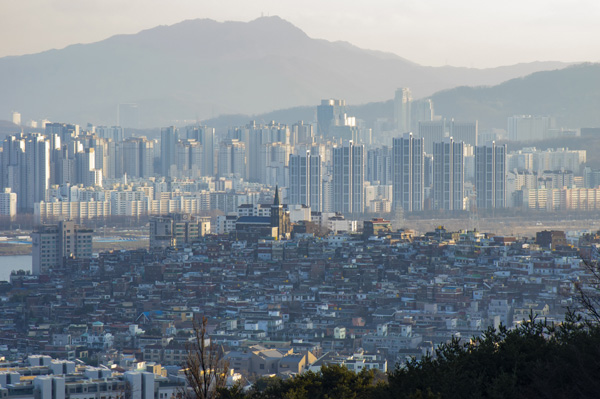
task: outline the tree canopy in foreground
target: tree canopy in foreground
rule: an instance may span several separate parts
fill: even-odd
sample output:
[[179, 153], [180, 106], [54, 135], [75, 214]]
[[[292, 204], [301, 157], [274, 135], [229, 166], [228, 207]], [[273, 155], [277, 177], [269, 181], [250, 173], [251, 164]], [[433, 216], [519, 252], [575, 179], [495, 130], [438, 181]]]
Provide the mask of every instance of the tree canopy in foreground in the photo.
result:
[[498, 330], [488, 329], [482, 336], [466, 342], [456, 339], [439, 347], [435, 355], [397, 367], [387, 375], [387, 380], [377, 377], [374, 371], [365, 370], [357, 374], [340, 366], [326, 366], [318, 373], [308, 372], [286, 380], [277, 378], [261, 379], [246, 393], [238, 387], [219, 390], [217, 396], [223, 398], [288, 398], [292, 399], [347, 398], [560, 398], [597, 398], [600, 391], [600, 327], [596, 324], [588, 323], [569, 312], [564, 323], [554, 326], [538, 320], [526, 321], [513, 330], [501, 326]]

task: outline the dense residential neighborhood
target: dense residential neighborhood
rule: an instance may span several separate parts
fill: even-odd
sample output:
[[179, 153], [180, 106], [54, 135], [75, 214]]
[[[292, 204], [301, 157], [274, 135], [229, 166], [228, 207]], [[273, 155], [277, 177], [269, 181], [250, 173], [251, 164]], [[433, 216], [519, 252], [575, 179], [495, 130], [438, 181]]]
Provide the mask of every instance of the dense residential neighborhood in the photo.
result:
[[[393, 231], [391, 222], [380, 218], [364, 222], [362, 231], [320, 235], [292, 231], [289, 241], [263, 235], [264, 229], [247, 230], [248, 241], [235, 240], [235, 231], [224, 235], [199, 235], [187, 241], [173, 239], [174, 246], [157, 245], [148, 249], [111, 251], [88, 257], [66, 257], [61, 265], [37, 274], [14, 272], [0, 294], [0, 355], [3, 359], [1, 375], [9, 397], [22, 396], [19, 392], [61, 374], [69, 387], [77, 371], [81, 380], [93, 369], [119, 381], [135, 378], [148, 378], [158, 387], [180, 384], [195, 324], [206, 316], [206, 332], [211, 342], [219, 346], [232, 374], [229, 382], [252, 383], [262, 376], [292, 376], [335, 363], [357, 372], [373, 369], [385, 372], [412, 359], [433, 353], [436, 347], [454, 337], [469, 340], [490, 326], [515, 326], [533, 316], [552, 322], [562, 322], [567, 308], [577, 304], [578, 289], [592, 277], [581, 260], [592, 257], [600, 234], [585, 234], [575, 239], [561, 231], [542, 231], [532, 238], [519, 238], [475, 231], [448, 231], [442, 226], [421, 236], [406, 228]], [[190, 224], [197, 218], [176, 216], [172, 218]], [[43, 364], [32, 363], [32, 354], [41, 355]], [[272, 204], [264, 206], [280, 213], [281, 205]], [[279, 223], [283, 218], [265, 217], [272, 223]], [[172, 231], [173, 238], [181, 230], [176, 227]], [[84, 384], [93, 384], [91, 376]]]

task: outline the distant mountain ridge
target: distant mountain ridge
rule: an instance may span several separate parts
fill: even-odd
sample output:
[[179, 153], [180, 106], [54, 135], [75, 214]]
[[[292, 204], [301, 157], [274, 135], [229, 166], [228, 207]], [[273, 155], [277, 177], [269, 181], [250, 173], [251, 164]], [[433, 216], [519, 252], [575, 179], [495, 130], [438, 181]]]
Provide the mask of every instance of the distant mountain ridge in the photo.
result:
[[441, 90], [463, 85], [491, 85], [536, 71], [563, 68], [568, 64], [556, 62], [533, 63], [488, 69], [421, 66], [394, 54], [362, 49], [346, 42], [332, 42], [308, 37], [303, 31], [279, 17], [265, 17], [249, 22], [218, 22], [207, 19], [186, 21], [170, 26], [160, 26], [131, 35], [118, 35], [96, 43], [72, 45], [63, 49], [22, 56], [0, 58], [0, 115], [8, 115], [11, 110], [18, 110], [26, 120], [46, 118], [55, 121], [91, 122], [97, 124], [112, 124], [116, 122], [116, 106], [121, 103], [138, 103], [140, 126], [158, 126], [233, 113], [254, 114], [301, 105], [316, 105], [321, 98], [345, 98], [351, 105], [389, 99], [397, 87], [410, 87], [415, 97], [427, 96]]
[[[537, 72], [527, 76], [510, 80], [495, 86], [468, 87], [464, 86], [438, 92], [429, 97], [433, 100], [436, 115], [465, 121], [478, 120], [481, 128], [506, 128], [508, 116], [524, 114], [555, 116], [560, 126], [572, 128], [589, 127], [600, 127], [600, 64], [586, 63], [572, 66], [559, 70]], [[208, 125], [221, 128], [243, 124], [252, 119], [263, 123], [272, 120], [289, 124], [302, 120], [313, 121], [316, 105], [309, 107], [296, 107], [252, 115], [226, 115], [203, 121]], [[348, 106], [349, 115], [365, 120], [369, 127], [379, 118], [393, 118], [393, 99], [385, 101]]]
[[600, 126], [600, 64], [585, 63], [554, 71], [541, 71], [522, 78], [513, 79], [492, 87], [460, 87], [435, 93], [432, 97], [437, 114], [464, 120], [480, 119], [486, 127], [506, 127], [508, 116], [523, 114], [555, 116], [560, 126], [574, 128]]

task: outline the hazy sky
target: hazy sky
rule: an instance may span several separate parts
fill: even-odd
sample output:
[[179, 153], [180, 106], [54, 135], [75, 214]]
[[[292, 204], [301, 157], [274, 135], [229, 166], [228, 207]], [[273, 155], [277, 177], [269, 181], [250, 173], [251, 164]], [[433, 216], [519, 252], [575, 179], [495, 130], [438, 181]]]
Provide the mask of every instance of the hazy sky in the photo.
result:
[[302, 29], [311, 37], [347, 41], [364, 48], [388, 51], [423, 65], [446, 65], [488, 67], [540, 60], [577, 61], [600, 61], [600, 1], [593, 0], [321, 0], [5, 0], [0, 0], [0, 56], [33, 53], [53, 48], [61, 48], [74, 43], [95, 42], [119, 33], [132, 33], [159, 25], [172, 24], [186, 19], [209, 18], [220, 21], [229, 20], [249, 21], [263, 15], [278, 15]]

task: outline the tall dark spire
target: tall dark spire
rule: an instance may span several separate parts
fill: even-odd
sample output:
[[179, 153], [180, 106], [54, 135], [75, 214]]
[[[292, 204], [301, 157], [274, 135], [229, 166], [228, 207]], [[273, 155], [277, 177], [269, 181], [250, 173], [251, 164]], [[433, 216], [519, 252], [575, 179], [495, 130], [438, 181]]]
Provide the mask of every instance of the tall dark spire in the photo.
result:
[[278, 189], [278, 185], [276, 185], [274, 200], [273, 205], [279, 206], [280, 204], [279, 193]]

